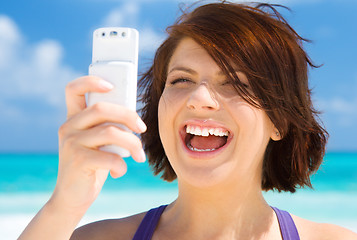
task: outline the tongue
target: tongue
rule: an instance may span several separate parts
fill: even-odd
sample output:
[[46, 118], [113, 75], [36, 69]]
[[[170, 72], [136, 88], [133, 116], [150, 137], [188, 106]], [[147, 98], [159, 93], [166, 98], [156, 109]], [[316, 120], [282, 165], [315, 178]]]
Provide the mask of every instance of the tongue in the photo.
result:
[[223, 146], [226, 142], [226, 137], [222, 137], [211, 135], [207, 136], [209, 137], [197, 136], [193, 136], [190, 143], [192, 147], [196, 148], [197, 149], [217, 149]]

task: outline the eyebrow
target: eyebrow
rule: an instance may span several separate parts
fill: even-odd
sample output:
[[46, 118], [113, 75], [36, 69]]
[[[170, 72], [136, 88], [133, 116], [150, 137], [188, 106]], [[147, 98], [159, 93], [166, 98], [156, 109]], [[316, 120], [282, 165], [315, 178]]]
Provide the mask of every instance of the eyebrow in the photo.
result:
[[168, 73], [170, 73], [174, 71], [181, 71], [186, 72], [190, 74], [194, 74], [193, 75], [197, 74], [197, 72], [190, 68], [181, 66], [177, 66], [179, 67], [175, 67], [171, 69]]
[[[197, 75], [197, 72], [194, 70], [188, 67], [180, 66], [179, 66], [172, 68], [168, 73], [168, 74], [174, 71], [181, 71], [186, 72], [193, 75]], [[225, 73], [223, 71], [219, 71], [216, 75], [223, 76], [225, 76]], [[235, 72], [238, 73], [238, 71]]]

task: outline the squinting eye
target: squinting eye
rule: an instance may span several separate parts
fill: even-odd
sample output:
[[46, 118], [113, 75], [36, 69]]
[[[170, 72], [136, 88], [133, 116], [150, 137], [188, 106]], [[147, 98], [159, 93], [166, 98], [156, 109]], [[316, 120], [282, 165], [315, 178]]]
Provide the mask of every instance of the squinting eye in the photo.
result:
[[174, 85], [178, 83], [184, 83], [191, 82], [191, 80], [184, 78], [180, 78], [176, 79], [170, 82], [171, 85]]
[[232, 86], [233, 85], [232, 82], [228, 81], [225, 81], [225, 83], [224, 81], [222, 85], [225, 86]]

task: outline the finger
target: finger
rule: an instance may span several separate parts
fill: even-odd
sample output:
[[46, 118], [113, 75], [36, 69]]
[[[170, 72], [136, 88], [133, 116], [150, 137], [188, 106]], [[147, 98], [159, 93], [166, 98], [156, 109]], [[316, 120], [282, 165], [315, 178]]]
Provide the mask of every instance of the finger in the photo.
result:
[[80, 130], [87, 129], [106, 122], [116, 123], [124, 125], [133, 131], [139, 133], [146, 131], [146, 125], [141, 119], [136, 112], [129, 109], [120, 105], [106, 102], [99, 102], [90, 107], [87, 108], [83, 111], [69, 119], [67, 124], [71, 126], [75, 129]]
[[88, 92], [107, 92], [113, 88], [113, 85], [106, 81], [100, 78], [93, 76], [84, 76], [74, 80], [67, 84], [66, 89], [66, 95], [67, 115], [67, 119], [74, 115], [86, 108], [86, 104], [85, 95]]
[[127, 171], [127, 165], [123, 159], [118, 155], [113, 153], [106, 152], [90, 149], [88, 152], [88, 149], [82, 149], [87, 152], [87, 157], [84, 163], [87, 167], [88, 168], [96, 171], [101, 170], [106, 171], [110, 171], [111, 176], [114, 178], [118, 178], [124, 175]]
[[109, 125], [100, 125], [83, 132], [76, 134], [76, 139], [77, 143], [88, 148], [97, 149], [102, 146], [109, 145], [115, 145], [125, 149], [129, 151], [133, 159], [138, 162], [144, 162], [146, 159], [144, 149], [143, 151], [141, 140], [136, 136], [132, 133], [128, 132], [117, 127], [118, 126], [107, 124]]

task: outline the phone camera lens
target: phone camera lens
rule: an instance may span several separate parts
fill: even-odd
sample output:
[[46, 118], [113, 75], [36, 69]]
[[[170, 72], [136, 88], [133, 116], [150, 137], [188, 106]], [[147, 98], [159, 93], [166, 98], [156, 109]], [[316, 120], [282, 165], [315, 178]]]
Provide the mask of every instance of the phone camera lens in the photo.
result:
[[111, 31], [110, 34], [111, 37], [116, 37], [118, 34], [119, 33], [115, 31]]
[[105, 32], [102, 32], [102, 37], [105, 37], [106, 33], [105, 35]]
[[126, 32], [122, 32], [121, 35], [123, 37], [127, 36], [126, 35]]

